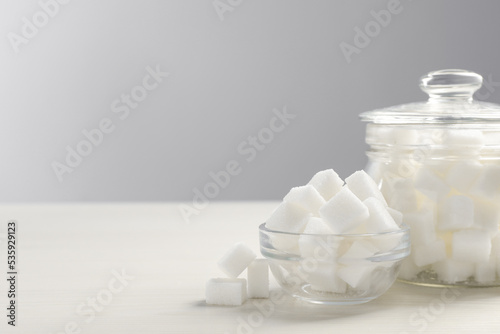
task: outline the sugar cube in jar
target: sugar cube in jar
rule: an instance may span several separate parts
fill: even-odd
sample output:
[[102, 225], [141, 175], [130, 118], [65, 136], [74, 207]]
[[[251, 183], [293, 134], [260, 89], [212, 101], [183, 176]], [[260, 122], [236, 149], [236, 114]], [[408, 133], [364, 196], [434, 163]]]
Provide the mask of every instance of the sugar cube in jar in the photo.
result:
[[473, 94], [482, 86], [482, 77], [478, 74], [462, 70], [442, 70], [429, 73], [421, 78], [420, 88], [429, 95], [429, 101], [407, 104], [361, 113], [361, 120], [367, 122], [366, 141], [369, 146], [367, 170], [383, 194], [388, 205], [404, 214], [401, 220], [411, 227], [412, 254], [402, 263], [405, 270], [401, 270], [400, 279], [417, 284], [472, 286], [500, 286], [500, 235], [499, 231], [500, 215], [500, 106], [473, 100]]

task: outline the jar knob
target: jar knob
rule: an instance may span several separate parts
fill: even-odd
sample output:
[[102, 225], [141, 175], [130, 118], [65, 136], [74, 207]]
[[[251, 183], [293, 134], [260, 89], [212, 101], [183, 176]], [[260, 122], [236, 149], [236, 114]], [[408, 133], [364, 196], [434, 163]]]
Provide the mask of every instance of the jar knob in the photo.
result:
[[430, 72], [421, 78], [420, 83], [420, 88], [429, 95], [429, 101], [463, 100], [472, 101], [472, 96], [477, 90], [481, 88], [483, 80], [482, 76], [476, 73], [464, 70], [451, 69]]

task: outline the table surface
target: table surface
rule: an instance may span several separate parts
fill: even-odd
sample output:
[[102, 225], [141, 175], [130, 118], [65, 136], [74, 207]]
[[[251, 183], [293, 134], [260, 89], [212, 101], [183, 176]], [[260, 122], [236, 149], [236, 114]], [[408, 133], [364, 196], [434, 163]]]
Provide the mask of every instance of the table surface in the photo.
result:
[[[286, 296], [280, 303], [268, 303], [265, 314], [261, 313], [259, 305], [250, 300], [240, 307], [225, 307], [209, 306], [204, 303], [204, 289], [206, 280], [212, 277], [224, 277], [217, 268], [216, 262], [232, 244], [241, 240], [258, 252], [258, 226], [275, 208], [277, 202], [227, 202], [209, 204], [188, 222], [184, 221], [179, 210], [179, 203], [57, 204], [3, 205], [0, 209], [0, 234], [2, 271], [7, 272], [5, 238], [7, 221], [14, 218], [18, 223], [18, 249], [17, 324], [15, 328], [7, 325], [6, 310], [0, 318], [0, 333], [284, 333], [357, 333], [369, 331], [373, 333], [401, 333], [500, 332], [500, 288], [458, 289], [428, 288], [396, 283], [385, 295], [369, 303], [353, 306], [333, 306], [313, 305]], [[7, 303], [7, 283], [3, 278], [0, 282], [1, 306]], [[280, 289], [272, 278], [271, 290]]]

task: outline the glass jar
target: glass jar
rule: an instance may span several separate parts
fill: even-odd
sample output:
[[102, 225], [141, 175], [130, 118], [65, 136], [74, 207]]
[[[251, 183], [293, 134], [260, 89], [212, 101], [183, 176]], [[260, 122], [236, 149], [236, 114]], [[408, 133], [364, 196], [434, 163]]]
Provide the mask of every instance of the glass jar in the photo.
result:
[[500, 212], [500, 105], [492, 104], [473, 100], [473, 94], [482, 86], [482, 77], [478, 74], [462, 70], [443, 70], [432, 72], [421, 78], [420, 88], [429, 95], [428, 101], [401, 105], [362, 113], [359, 117], [367, 123], [366, 142], [369, 146], [367, 153], [369, 160], [366, 170], [378, 184], [390, 207], [403, 213], [404, 220], [411, 228], [411, 254], [402, 265], [399, 279], [416, 284], [440, 286], [447, 285], [472, 286], [500, 286], [500, 236], [499, 232]]

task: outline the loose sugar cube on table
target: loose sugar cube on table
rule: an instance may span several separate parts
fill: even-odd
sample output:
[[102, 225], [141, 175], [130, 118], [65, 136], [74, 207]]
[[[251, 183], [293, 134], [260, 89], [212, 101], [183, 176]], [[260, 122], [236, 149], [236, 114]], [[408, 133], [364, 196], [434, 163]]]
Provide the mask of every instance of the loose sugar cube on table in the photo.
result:
[[256, 257], [256, 255], [249, 247], [242, 243], [237, 243], [230, 249], [226, 253], [219, 261], [218, 264], [219, 268], [228, 276], [234, 278], [238, 277], [248, 266]]
[[341, 190], [343, 185], [344, 185], [344, 181], [340, 178], [336, 172], [331, 169], [327, 169], [319, 172], [315, 174], [309, 182], [308, 185], [312, 185], [323, 197], [327, 201], [330, 199]]
[[343, 187], [341, 191], [334, 196], [324, 205], [319, 210], [320, 217], [327, 223], [334, 233], [338, 234], [355, 228], [360, 225], [363, 221], [369, 217], [369, 211], [365, 204], [357, 197], [352, 192], [348, 187]]
[[357, 171], [348, 177], [347, 177], [345, 181], [347, 186], [359, 199], [363, 201], [370, 197], [374, 197], [383, 202], [386, 207], [387, 203], [385, 199], [374, 180], [365, 172], [362, 169], [361, 171]]
[[488, 262], [491, 252], [491, 241], [489, 233], [485, 231], [472, 229], [468, 230], [463, 230], [453, 233], [452, 244], [452, 258], [457, 261], [472, 262], [472, 263], [483, 262]]
[[474, 204], [471, 198], [463, 195], [457, 195], [446, 198], [440, 206], [438, 210], [439, 219], [438, 220], [438, 228], [441, 230], [455, 230], [467, 228], [472, 226], [474, 222]]
[[448, 259], [434, 264], [433, 267], [434, 271], [438, 274], [438, 279], [451, 284], [458, 282], [467, 280], [470, 277], [475, 274], [475, 267], [474, 263], [460, 261], [456, 261], [451, 259]]
[[478, 162], [470, 161], [472, 162], [461, 162], [453, 164], [449, 170], [446, 176], [446, 183], [450, 186], [454, 188], [463, 193], [467, 193], [473, 184], [480, 174], [483, 166]]
[[213, 305], [219, 305], [236, 306], [241, 305], [245, 302], [247, 298], [246, 291], [246, 279], [230, 278], [211, 278], [206, 284], [206, 303]]
[[397, 230], [399, 227], [395, 222], [391, 215], [388, 211], [384, 203], [377, 199], [378, 198], [370, 197], [363, 202], [367, 207], [369, 211], [369, 217], [365, 223], [367, 233], [377, 233]]
[[446, 259], [446, 247], [444, 241], [440, 239], [438, 239], [430, 243], [418, 245], [412, 247], [412, 256], [414, 263], [418, 266], [424, 266], [441, 261]]
[[289, 192], [284, 198], [284, 201], [298, 206], [305, 210], [315, 214], [317, 213], [319, 209], [325, 202], [324, 198], [321, 195], [316, 188], [311, 185], [305, 185], [307, 186], [296, 187], [292, 188]]
[[248, 298], [269, 298], [269, 268], [268, 263], [266, 259], [254, 259], [250, 264], [247, 269], [248, 289]]

